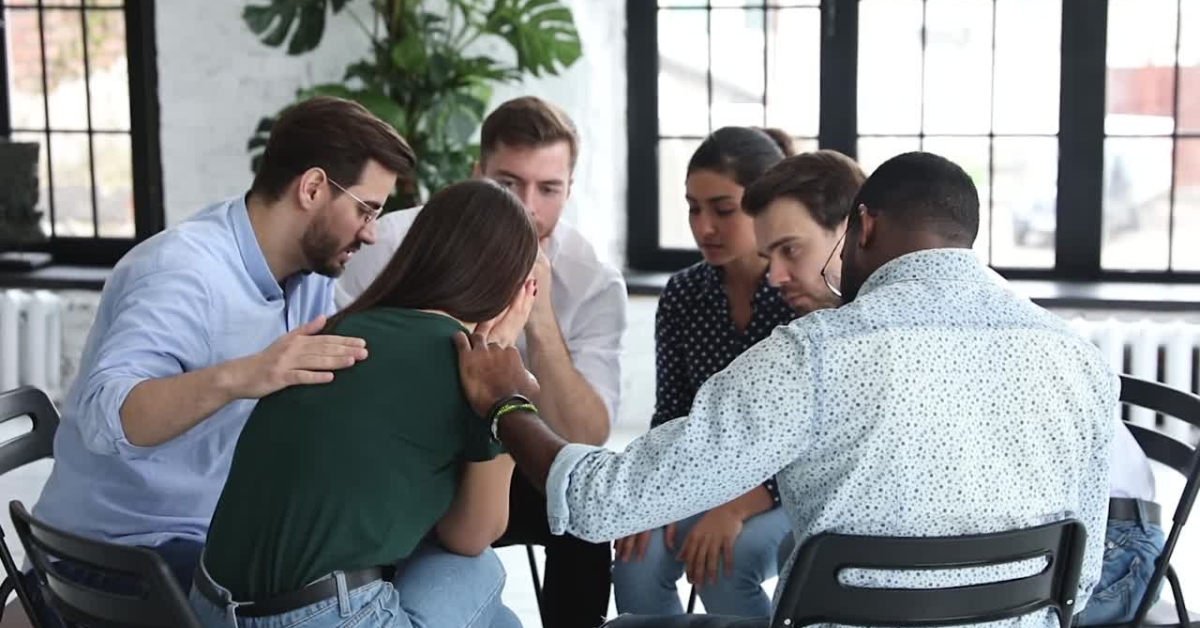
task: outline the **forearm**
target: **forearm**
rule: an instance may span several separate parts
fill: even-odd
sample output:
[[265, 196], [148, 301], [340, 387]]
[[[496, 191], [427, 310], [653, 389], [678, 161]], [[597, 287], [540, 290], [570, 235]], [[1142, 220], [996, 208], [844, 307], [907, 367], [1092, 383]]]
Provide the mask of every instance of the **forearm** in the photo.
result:
[[498, 429], [500, 439], [510, 453], [518, 468], [535, 488], [544, 493], [549, 470], [558, 454], [568, 443], [547, 425], [538, 415], [523, 411], [513, 411], [500, 418]]
[[510, 456], [502, 455], [490, 461], [470, 463], [466, 466], [458, 491], [449, 509], [436, 526], [439, 539], [446, 548], [457, 553], [468, 555], [478, 555], [503, 534], [508, 525], [509, 507], [509, 490], [514, 463]]
[[145, 447], [160, 445], [181, 435], [237, 398], [233, 379], [227, 363], [175, 376], [142, 381], [132, 388], [121, 405], [119, 414], [126, 439], [133, 445]]
[[527, 335], [529, 368], [540, 383], [541, 391], [535, 400], [546, 424], [568, 442], [600, 446], [608, 440], [611, 426], [609, 414], [603, 400], [573, 364], [568, 349], [556, 322], [532, 328]]
[[732, 501], [725, 504], [720, 508], [726, 509], [733, 513], [743, 521], [770, 510], [774, 507], [774, 501], [769, 491], [760, 485]]

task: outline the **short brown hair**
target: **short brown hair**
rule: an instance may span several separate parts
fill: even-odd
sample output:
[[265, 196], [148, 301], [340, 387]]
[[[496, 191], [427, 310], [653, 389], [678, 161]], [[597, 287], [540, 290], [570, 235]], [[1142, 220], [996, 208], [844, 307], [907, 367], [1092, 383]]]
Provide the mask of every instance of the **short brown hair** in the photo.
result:
[[565, 112], [548, 102], [534, 96], [525, 96], [506, 101], [484, 119], [481, 131], [481, 163], [485, 163], [500, 144], [523, 148], [542, 147], [565, 141], [570, 149], [571, 169], [575, 166], [579, 151], [579, 138], [575, 124]]
[[[398, 176], [398, 183], [407, 183], [413, 176], [417, 158], [408, 143], [393, 128], [356, 102], [328, 96], [317, 96], [292, 105], [285, 109], [271, 127], [270, 135], [251, 189], [252, 193], [261, 195], [270, 201], [278, 200], [292, 182], [310, 168], [323, 168], [331, 179], [347, 187], [357, 184], [368, 161], [373, 160]], [[333, 191], [335, 196], [341, 193], [336, 187]]]
[[781, 198], [790, 198], [803, 204], [817, 223], [827, 230], [835, 230], [850, 214], [855, 196], [865, 180], [865, 174], [856, 162], [842, 153], [831, 150], [819, 150], [789, 157], [781, 161], [745, 189], [742, 200], [743, 209], [752, 217], [761, 214], [772, 201]]
[[518, 198], [495, 182], [485, 179], [474, 179], [453, 184], [435, 193], [421, 210], [390, 261], [366, 290], [348, 306], [330, 319], [326, 329], [331, 330], [348, 315], [378, 306], [441, 311], [463, 322], [477, 323], [490, 320], [504, 311], [515, 297], [531, 271], [538, 254], [538, 235], [531, 218]]

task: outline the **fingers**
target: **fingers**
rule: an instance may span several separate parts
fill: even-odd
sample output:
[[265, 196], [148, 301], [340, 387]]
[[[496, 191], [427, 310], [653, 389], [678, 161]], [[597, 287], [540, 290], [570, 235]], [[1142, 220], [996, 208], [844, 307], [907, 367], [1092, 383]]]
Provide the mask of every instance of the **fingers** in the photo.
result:
[[286, 372], [284, 376], [284, 382], [286, 386], [299, 385], [306, 385], [323, 384], [331, 382], [334, 377], [333, 373], [328, 371], [291, 370]]
[[719, 571], [721, 554], [721, 542], [719, 538], [712, 538], [706, 548], [705, 557], [706, 573], [708, 584], [716, 584]]
[[620, 562], [629, 562], [632, 547], [631, 538], [633, 537], [624, 537], [617, 540], [615, 546], [616, 553]]
[[487, 338], [479, 333], [476, 332], [469, 335], [470, 343], [470, 348], [473, 350], [485, 349], [487, 345]]
[[644, 560], [648, 545], [652, 536], [652, 531], [646, 531], [637, 535], [634, 540], [636, 556], [638, 561]]
[[664, 534], [665, 543], [667, 548], [671, 550], [675, 550], [675, 544], [676, 524], [672, 523], [667, 525]]
[[287, 370], [292, 371], [296, 370], [327, 371], [338, 370], [350, 367], [357, 363], [358, 359], [354, 356], [340, 355], [307, 354], [298, 356], [286, 365]]
[[724, 564], [724, 569], [726, 577], [733, 577], [734, 557], [734, 551], [735, 539], [726, 539], [723, 545], [722, 552], [722, 556]]
[[452, 339], [457, 351], [460, 355], [471, 350], [470, 342], [467, 336], [464, 332], [459, 331], [455, 333]]
[[326, 316], [321, 315], [311, 321], [291, 331], [289, 335], [300, 336], [306, 336], [316, 334], [322, 329], [323, 329], [327, 321]]

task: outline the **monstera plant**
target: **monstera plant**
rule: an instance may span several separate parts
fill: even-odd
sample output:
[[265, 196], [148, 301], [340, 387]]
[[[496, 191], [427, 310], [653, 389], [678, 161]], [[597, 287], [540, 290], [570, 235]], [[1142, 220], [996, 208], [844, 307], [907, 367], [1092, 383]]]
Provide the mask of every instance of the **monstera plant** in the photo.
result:
[[[581, 43], [569, 8], [553, 0], [372, 0], [373, 20], [369, 24], [351, 12], [371, 46], [368, 57], [348, 66], [341, 83], [319, 85], [298, 91], [298, 100], [322, 93], [355, 100], [392, 125], [411, 144], [418, 157], [417, 181], [402, 183], [386, 209], [409, 207], [419, 202], [422, 190], [431, 191], [467, 177], [480, 152], [473, 138], [489, 105], [494, 85], [516, 82], [528, 76], [555, 75], [581, 58]], [[324, 33], [327, 15], [343, 12], [351, 0], [271, 0], [266, 4], [249, 5], [243, 12], [244, 21], [266, 46], [285, 47], [289, 55], [302, 55], [316, 49]], [[248, 145], [255, 171], [274, 118], [263, 117]], [[502, 60], [481, 52], [490, 40], [512, 49]]]

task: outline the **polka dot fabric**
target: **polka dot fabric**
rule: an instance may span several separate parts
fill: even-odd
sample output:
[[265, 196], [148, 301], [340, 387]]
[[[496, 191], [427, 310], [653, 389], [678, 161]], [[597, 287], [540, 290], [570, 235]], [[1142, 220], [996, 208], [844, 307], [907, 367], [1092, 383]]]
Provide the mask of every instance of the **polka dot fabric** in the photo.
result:
[[[815, 312], [775, 331], [701, 386], [688, 417], [671, 421], [635, 441], [620, 454], [580, 445], [567, 446], [554, 462], [547, 487], [550, 529], [598, 542], [661, 526], [726, 502], [775, 475], [798, 542], [823, 531], [862, 535], [925, 536], [975, 534], [1032, 526], [1067, 517], [1080, 519], [1089, 531], [1076, 609], [1082, 608], [1100, 573], [1107, 512], [1109, 459], [1120, 382], [1095, 348], [1071, 332], [1060, 319], [1016, 295], [992, 278], [969, 250], [939, 249], [906, 255], [882, 267], [865, 283], [856, 301], [839, 309]], [[843, 581], [860, 586], [937, 587], [1006, 579], [1038, 569], [1027, 562], [989, 568], [932, 572], [844, 572]], [[995, 627], [1048, 628], [1059, 625], [1051, 610], [994, 623]]]
[[[673, 275], [661, 295], [656, 315], [656, 409], [651, 421], [652, 428], [689, 413], [698, 390], [711, 376], [724, 369], [739, 355], [769, 336], [776, 327], [787, 324], [797, 316], [777, 289], [770, 287], [764, 275], [752, 299], [752, 317], [745, 329], [738, 329], [733, 320], [729, 301], [723, 286], [723, 272], [721, 268], [700, 262]], [[781, 502], [777, 484], [773, 477], [762, 484], [777, 505]]]

